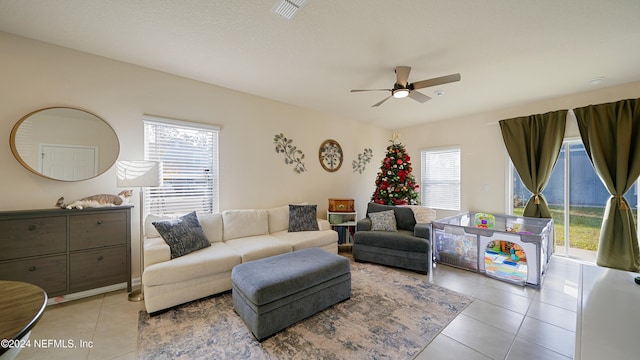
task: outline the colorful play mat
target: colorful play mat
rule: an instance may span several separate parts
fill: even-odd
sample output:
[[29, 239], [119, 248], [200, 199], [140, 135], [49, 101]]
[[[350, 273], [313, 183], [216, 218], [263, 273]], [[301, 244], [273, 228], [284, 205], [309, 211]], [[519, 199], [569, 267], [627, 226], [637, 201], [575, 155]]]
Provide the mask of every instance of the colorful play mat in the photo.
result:
[[485, 270], [486, 274], [497, 278], [524, 285], [527, 279], [527, 266], [526, 257], [521, 249], [516, 245], [507, 241], [506, 244], [497, 244], [494, 246], [490, 246], [485, 249]]

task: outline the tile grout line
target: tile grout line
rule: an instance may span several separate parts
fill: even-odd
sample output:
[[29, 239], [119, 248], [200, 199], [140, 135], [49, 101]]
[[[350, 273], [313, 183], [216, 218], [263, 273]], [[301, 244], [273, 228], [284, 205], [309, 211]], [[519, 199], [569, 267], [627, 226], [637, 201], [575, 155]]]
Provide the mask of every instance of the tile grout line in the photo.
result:
[[[103, 310], [105, 298], [105, 294], [101, 294], [101, 298], [99, 310], [96, 319], [91, 336], [91, 341], [95, 344], [96, 340], [95, 336], [96, 336], [97, 329]], [[92, 353], [94, 349], [92, 348], [91, 347], [87, 353], [87, 355], [86, 359], [88, 360], [91, 356]]]
[[508, 359], [509, 355], [513, 349], [513, 348], [524, 323], [527, 317], [532, 305], [535, 298], [535, 296], [529, 303], [529, 304], [525, 313], [521, 320], [515, 335], [512, 341], [506, 354], [504, 360]]

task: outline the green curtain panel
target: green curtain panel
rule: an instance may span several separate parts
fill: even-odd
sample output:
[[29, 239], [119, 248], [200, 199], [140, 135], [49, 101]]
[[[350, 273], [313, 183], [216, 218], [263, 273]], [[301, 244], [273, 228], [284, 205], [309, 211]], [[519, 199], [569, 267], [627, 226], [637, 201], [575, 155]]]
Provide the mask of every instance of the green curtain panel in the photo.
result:
[[504, 142], [510, 157], [523, 183], [532, 194], [525, 207], [523, 215], [527, 217], [552, 218], [547, 202], [542, 193], [548, 182], [558, 158], [563, 141], [568, 110], [560, 110], [547, 113], [509, 119], [499, 121]]
[[583, 143], [586, 151], [595, 169], [611, 195], [606, 205], [599, 241], [597, 265], [635, 272], [640, 271], [640, 252], [633, 213], [623, 195], [627, 192], [640, 175], [640, 99], [631, 99], [612, 103], [595, 105], [574, 109]]

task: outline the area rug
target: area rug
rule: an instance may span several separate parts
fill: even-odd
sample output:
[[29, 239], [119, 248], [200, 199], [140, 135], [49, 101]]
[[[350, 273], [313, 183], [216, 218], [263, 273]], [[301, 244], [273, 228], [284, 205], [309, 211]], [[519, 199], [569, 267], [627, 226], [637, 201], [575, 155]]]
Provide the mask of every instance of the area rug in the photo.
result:
[[412, 359], [471, 302], [471, 298], [404, 274], [398, 270], [373, 264], [351, 262], [352, 270], [352, 297], [284, 330], [261, 342], [256, 340], [233, 308], [231, 291], [188, 303], [151, 318], [145, 311], [140, 311], [138, 326], [138, 359], [360, 359]]

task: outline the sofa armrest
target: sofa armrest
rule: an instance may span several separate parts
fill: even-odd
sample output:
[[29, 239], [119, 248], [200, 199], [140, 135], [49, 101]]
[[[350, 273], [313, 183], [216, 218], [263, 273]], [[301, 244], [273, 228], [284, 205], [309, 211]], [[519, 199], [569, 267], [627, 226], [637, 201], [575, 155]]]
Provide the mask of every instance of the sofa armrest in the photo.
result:
[[164, 240], [160, 237], [155, 237], [151, 238], [144, 238], [144, 267], [145, 269], [154, 264], [169, 261], [171, 260], [171, 253], [170, 248]]
[[368, 218], [364, 218], [362, 219], [357, 221], [356, 226], [356, 231], [370, 231], [372, 227], [372, 224], [370, 219]]
[[318, 227], [320, 231], [329, 230], [331, 230], [331, 225], [327, 220], [323, 219], [317, 219], [318, 223]]
[[432, 227], [430, 223], [420, 223], [415, 225], [414, 230], [414, 236], [422, 238], [429, 240], [431, 240], [431, 237]]

